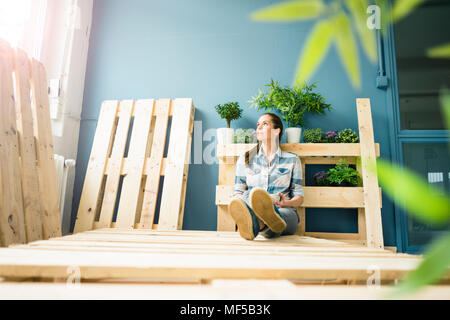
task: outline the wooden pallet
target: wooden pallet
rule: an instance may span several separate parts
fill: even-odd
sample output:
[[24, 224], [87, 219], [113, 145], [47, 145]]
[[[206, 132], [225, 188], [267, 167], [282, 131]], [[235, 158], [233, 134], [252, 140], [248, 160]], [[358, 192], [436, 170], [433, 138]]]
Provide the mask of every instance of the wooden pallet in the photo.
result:
[[37, 60], [29, 58], [25, 52], [19, 49], [13, 50], [6, 41], [0, 40], [0, 194], [0, 246], [7, 246], [14, 243], [20, 243], [53, 237], [61, 235], [61, 228], [53, 149], [46, 75], [44, 66]]
[[415, 268], [420, 261], [421, 257], [404, 254], [397, 254], [392, 251], [364, 247], [341, 242], [294, 235], [269, 240], [259, 236], [253, 241], [246, 241], [235, 232], [197, 231], [178, 230], [170, 231], [107, 228], [88, 231], [58, 238], [0, 249], [0, 277], [10, 278], [67, 279], [76, 270], [81, 280], [110, 280], [114, 282], [124, 279], [143, 281], [201, 281], [219, 279], [262, 279], [275, 280], [288, 279], [294, 281], [314, 280], [320, 283], [324, 281], [361, 281], [365, 283], [375, 271], [379, 273], [380, 281], [392, 281], [403, 278], [406, 273]]
[[[369, 99], [357, 99], [357, 109], [360, 139], [360, 143], [342, 144], [331, 144], [325, 143], [315, 144], [309, 143], [283, 144], [279, 145], [283, 151], [295, 153], [300, 157], [303, 171], [303, 181], [305, 181], [306, 164], [335, 164], [342, 158], [346, 159], [348, 164], [355, 164], [358, 171], [362, 177], [362, 185], [358, 187], [304, 187], [304, 203], [297, 209], [300, 221], [297, 234], [327, 239], [351, 241], [374, 248], [383, 248], [383, 240], [381, 216], [381, 192], [376, 175], [369, 174], [368, 165], [380, 155], [379, 145], [374, 142], [371, 111]], [[235, 223], [228, 213], [228, 204], [232, 195], [235, 178], [235, 168], [238, 157], [253, 148], [255, 144], [217, 145], [217, 155], [219, 159], [219, 182], [216, 188], [217, 222], [217, 231], [235, 231]], [[333, 233], [305, 232], [305, 208], [358, 208], [358, 233]]]
[[[164, 181], [161, 198], [160, 211], [164, 213], [159, 216], [158, 230], [174, 230], [182, 228], [186, 187], [195, 107], [191, 99], [158, 99], [134, 100], [115, 101], [104, 101], [101, 108], [85, 178], [74, 231], [75, 233], [98, 228], [135, 228], [153, 229], [155, 212], [160, 180], [160, 176], [164, 176]], [[172, 117], [170, 136], [167, 157], [163, 157], [166, 140], [169, 117]], [[129, 130], [131, 134], [127, 155], [125, 152]], [[118, 205], [117, 216], [114, 223], [113, 218], [116, 205]], [[118, 193], [121, 176], [123, 181], [119, 198]]]

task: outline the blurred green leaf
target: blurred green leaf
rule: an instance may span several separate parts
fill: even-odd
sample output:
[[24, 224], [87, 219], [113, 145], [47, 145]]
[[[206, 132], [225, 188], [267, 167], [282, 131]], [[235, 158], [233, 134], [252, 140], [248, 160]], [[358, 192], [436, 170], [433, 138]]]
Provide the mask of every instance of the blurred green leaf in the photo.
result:
[[341, 60], [352, 83], [354, 87], [359, 88], [361, 87], [360, 71], [358, 50], [353, 32], [349, 21], [346, 15], [342, 12], [336, 16], [333, 20], [333, 24], [335, 29], [337, 49]]
[[334, 32], [332, 24], [326, 20], [317, 22], [310, 34], [303, 47], [303, 49], [298, 61], [295, 79], [295, 86], [301, 86], [307, 82], [314, 73], [326, 55], [332, 42]]
[[410, 214], [423, 222], [437, 226], [446, 225], [450, 220], [450, 196], [443, 194], [443, 191], [429, 184], [413, 172], [409, 170], [390, 163], [381, 159], [377, 159], [377, 168], [376, 168], [380, 185], [385, 193], [389, 195], [396, 203], [404, 208]]
[[431, 58], [450, 58], [450, 43], [448, 43], [446, 44], [440, 45], [436, 47], [430, 48], [427, 51], [427, 56]]
[[392, 11], [392, 16], [394, 23], [410, 14], [414, 9], [426, 1], [424, 0], [396, 0], [393, 6]]
[[354, 23], [362, 45], [366, 55], [372, 63], [377, 62], [377, 48], [375, 31], [368, 28], [367, 25], [367, 16], [368, 0], [346, 0], [347, 7], [349, 8], [353, 18]]
[[278, 4], [272, 5], [265, 8], [252, 13], [251, 18], [254, 20], [264, 21], [287, 22], [312, 19], [319, 17], [327, 8], [321, 0], [298, 0], [296, 1], [291, 1], [285, 2]]
[[445, 88], [441, 90], [440, 95], [440, 99], [441, 107], [446, 118], [446, 122], [447, 130], [450, 130], [450, 90], [447, 88]]
[[450, 233], [445, 233], [445, 234], [432, 243], [427, 249], [424, 255], [424, 258], [416, 269], [408, 274], [407, 278], [394, 290], [393, 295], [397, 295], [410, 294], [427, 285], [436, 284], [441, 279], [447, 275], [449, 271], [450, 259]]

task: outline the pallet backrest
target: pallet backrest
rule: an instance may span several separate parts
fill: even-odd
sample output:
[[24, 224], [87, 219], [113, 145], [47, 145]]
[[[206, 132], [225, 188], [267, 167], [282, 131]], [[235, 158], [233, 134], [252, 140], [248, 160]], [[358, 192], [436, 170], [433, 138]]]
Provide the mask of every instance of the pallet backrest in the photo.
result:
[[[159, 214], [158, 230], [174, 230], [182, 228], [185, 195], [195, 108], [191, 99], [141, 99], [143, 100], [104, 101], [101, 108], [81, 195], [74, 232], [79, 232], [99, 228], [153, 228], [160, 181], [160, 177], [164, 176]], [[166, 138], [169, 118], [172, 117], [171, 127], [169, 139]], [[167, 139], [168, 141], [167, 157], [163, 157]], [[116, 206], [117, 210], [115, 223], [113, 219]]]
[[[336, 240], [347, 240], [361, 243], [370, 247], [383, 248], [383, 239], [381, 221], [381, 190], [378, 185], [377, 177], [369, 172], [368, 165], [380, 155], [379, 144], [375, 144], [374, 139], [370, 103], [370, 99], [357, 99], [357, 107], [360, 143], [321, 143], [317, 144], [309, 143], [281, 144], [280, 148], [284, 151], [295, 153], [300, 157], [303, 171], [303, 181], [305, 181], [305, 166], [309, 164], [335, 164], [341, 159], [346, 159], [348, 164], [355, 164], [362, 178], [362, 185], [358, 187], [316, 187], [304, 186], [304, 203], [297, 209], [300, 219], [298, 234]], [[235, 165], [238, 157], [255, 146], [254, 144], [233, 144], [229, 145], [217, 145], [217, 155], [219, 159], [219, 183], [216, 188], [216, 203], [218, 211], [217, 229], [223, 231], [235, 231], [235, 225], [228, 213], [228, 204], [232, 194], [235, 176]], [[353, 234], [305, 232], [305, 208], [358, 208], [358, 233]]]
[[29, 58], [25, 52], [19, 49], [12, 49], [6, 41], [0, 39], [0, 246], [7, 246], [14, 243], [23, 243], [57, 236], [61, 236], [61, 227], [57, 188], [49, 107], [47, 80], [44, 66], [39, 61]]

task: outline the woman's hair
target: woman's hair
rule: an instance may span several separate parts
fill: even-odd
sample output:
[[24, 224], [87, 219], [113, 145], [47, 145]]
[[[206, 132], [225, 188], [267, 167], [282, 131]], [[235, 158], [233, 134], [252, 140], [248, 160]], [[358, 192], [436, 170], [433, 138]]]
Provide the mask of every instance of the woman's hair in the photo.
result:
[[[282, 121], [279, 116], [273, 113], [265, 113], [260, 116], [267, 115], [271, 118], [271, 120], [274, 128], [276, 129], [280, 129], [280, 132], [278, 138], [279, 138], [279, 142], [281, 142], [281, 140], [283, 132], [283, 125]], [[250, 160], [250, 155], [252, 159], [259, 151], [261, 142], [258, 139], [257, 145], [253, 148], [245, 153], [245, 165], [249, 165], [248, 164]]]

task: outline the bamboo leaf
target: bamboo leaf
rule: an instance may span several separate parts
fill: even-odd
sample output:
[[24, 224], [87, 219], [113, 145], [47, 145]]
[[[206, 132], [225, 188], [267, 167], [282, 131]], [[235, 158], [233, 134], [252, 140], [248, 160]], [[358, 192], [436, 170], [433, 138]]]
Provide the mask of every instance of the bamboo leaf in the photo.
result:
[[424, 0], [396, 0], [394, 4], [392, 9], [392, 13], [393, 21], [396, 22], [410, 14], [414, 9], [426, 1]]
[[377, 63], [377, 51], [376, 38], [375, 31], [368, 28], [367, 25], [367, 16], [366, 12], [368, 5], [368, 0], [347, 0], [346, 3], [352, 15], [353, 20], [360, 40], [365, 53], [369, 60], [373, 63]]
[[450, 233], [446, 233], [431, 244], [424, 255], [424, 258], [417, 268], [408, 275], [405, 281], [401, 282], [398, 288], [394, 290], [393, 295], [410, 294], [427, 285], [438, 283], [441, 278], [448, 274], [449, 270], [448, 268], [450, 264]]
[[[378, 159], [376, 168], [380, 185], [385, 193], [389, 195], [397, 204], [405, 209], [410, 214], [422, 222], [438, 226], [446, 225], [450, 220], [450, 198], [439, 189], [429, 184], [410, 170], [395, 165], [381, 159]], [[371, 169], [374, 173], [374, 168]]]
[[251, 14], [251, 19], [261, 21], [289, 22], [293, 21], [313, 19], [318, 17], [325, 12], [326, 8], [325, 4], [320, 0], [308, 0], [302, 1], [299, 0], [295, 1], [289, 1], [278, 4], [272, 5], [257, 11]]
[[450, 58], [450, 43], [448, 43], [435, 47], [431, 48], [427, 50], [427, 56], [431, 58]]
[[333, 22], [335, 28], [336, 40], [337, 49], [342, 63], [343, 64], [348, 75], [351, 80], [353, 86], [357, 88], [361, 87], [360, 71], [358, 50], [353, 32], [352, 31], [350, 24], [346, 15], [342, 12], [336, 16]]
[[322, 61], [327, 53], [332, 42], [334, 32], [331, 23], [327, 19], [316, 23], [308, 38], [305, 43], [298, 61], [297, 66], [295, 80], [295, 85], [301, 86], [308, 81]]

